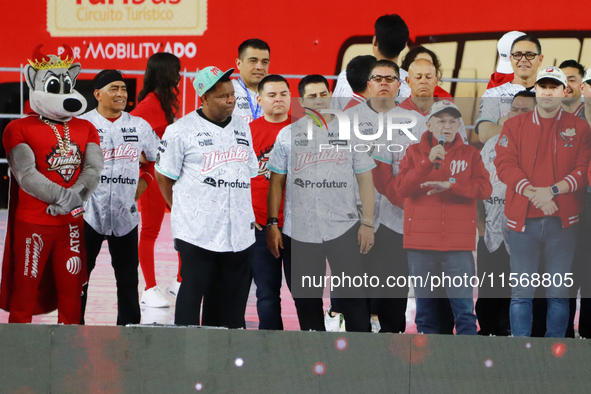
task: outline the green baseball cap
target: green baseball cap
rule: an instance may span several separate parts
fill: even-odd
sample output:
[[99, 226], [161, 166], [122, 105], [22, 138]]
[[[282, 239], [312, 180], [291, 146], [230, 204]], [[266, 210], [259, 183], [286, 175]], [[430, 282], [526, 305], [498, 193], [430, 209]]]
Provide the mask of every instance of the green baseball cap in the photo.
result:
[[196, 77], [194, 81], [193, 80], [193, 85], [198, 95], [202, 96], [218, 82], [223, 76], [233, 74], [234, 68], [229, 69], [225, 72], [223, 72], [218, 68], [214, 66], [210, 66], [203, 69], [198, 72]]

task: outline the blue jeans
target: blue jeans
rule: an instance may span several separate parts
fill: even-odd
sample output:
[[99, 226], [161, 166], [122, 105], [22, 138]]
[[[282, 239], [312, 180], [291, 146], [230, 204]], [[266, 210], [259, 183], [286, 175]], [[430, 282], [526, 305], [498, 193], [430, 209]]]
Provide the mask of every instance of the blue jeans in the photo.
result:
[[522, 286], [522, 275], [531, 281], [532, 275], [538, 273], [539, 263], [543, 254], [545, 262], [545, 273], [549, 273], [553, 279], [555, 274], [562, 276], [562, 286], [554, 286], [558, 281], [551, 280], [551, 284], [546, 291], [546, 297], [548, 301], [548, 308], [546, 322], [546, 337], [565, 337], [568, 322], [569, 310], [569, 288], [564, 285], [564, 273], [570, 273], [576, 244], [578, 226], [576, 224], [567, 228], [563, 228], [560, 217], [546, 217], [540, 218], [526, 219], [524, 232], [510, 231], [509, 235], [511, 274], [517, 274], [518, 284], [512, 290], [512, 297], [510, 309], [511, 330], [512, 336], [530, 336], [532, 327], [532, 302], [536, 288], [530, 282], [528, 286]]
[[431, 292], [431, 279], [427, 282], [427, 277], [437, 276], [441, 278], [443, 274], [447, 277], [462, 277], [462, 284], [458, 286], [450, 285], [449, 281], [445, 279], [445, 290], [450, 301], [454, 317], [457, 335], [477, 335], [477, 330], [473, 299], [473, 289], [469, 282], [464, 286], [463, 277], [465, 273], [468, 278], [474, 275], [474, 259], [471, 251], [437, 251], [408, 249], [408, 256], [410, 275], [422, 278], [423, 286], [415, 286], [416, 312], [415, 322], [419, 333], [430, 334], [439, 334], [439, 325], [437, 317], [438, 298], [434, 298], [435, 291]]
[[275, 258], [268, 249], [266, 239], [267, 229], [265, 226], [262, 230], [255, 229], [255, 250], [253, 259], [251, 264], [253, 277], [256, 285], [257, 309], [259, 320], [259, 329], [272, 330], [283, 330], [283, 325], [281, 315], [281, 300], [280, 293], [282, 282], [282, 256], [279, 258]]

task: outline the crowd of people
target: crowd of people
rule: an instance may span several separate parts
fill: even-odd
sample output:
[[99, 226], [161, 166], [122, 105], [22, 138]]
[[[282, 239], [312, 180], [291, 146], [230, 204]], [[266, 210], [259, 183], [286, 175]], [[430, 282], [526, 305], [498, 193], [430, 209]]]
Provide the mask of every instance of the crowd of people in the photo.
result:
[[[429, 334], [574, 337], [577, 292], [581, 291], [579, 334], [591, 337], [588, 267], [589, 181], [591, 154], [591, 72], [573, 59], [556, 66], [541, 67], [543, 56], [539, 39], [520, 32], [509, 32], [499, 42], [499, 63], [482, 98], [474, 130], [481, 142], [471, 145], [460, 107], [440, 85], [441, 65], [436, 53], [417, 45], [399, 60], [409, 38], [409, 28], [399, 15], [384, 15], [376, 20], [372, 55], [354, 57], [339, 76], [333, 92], [325, 76], [313, 74], [298, 81], [298, 98], [292, 102], [288, 80], [269, 71], [271, 47], [260, 39], [248, 39], [238, 47], [237, 79], [230, 79], [234, 69], [202, 68], [193, 83], [201, 103], [198, 109], [177, 120], [180, 59], [169, 53], [155, 53], [149, 60], [136, 109], [126, 113], [127, 93], [124, 76], [117, 70], [103, 70], [93, 80], [98, 108], [79, 117], [91, 123], [99, 133], [77, 144], [100, 144], [105, 161], [95, 186], [85, 188], [76, 202], [84, 201], [84, 220], [74, 219], [83, 234], [85, 254], [81, 298], [60, 310], [60, 323], [84, 323], [88, 281], [103, 241], [107, 240], [117, 283], [118, 325], [140, 323], [140, 305], [166, 308], [170, 305], [155, 280], [154, 246], [168, 205], [175, 248], [179, 254], [179, 273], [167, 291], [176, 298], [175, 324], [245, 328], [245, 311], [252, 280], [256, 286], [259, 329], [283, 330], [280, 294], [283, 274], [292, 293], [301, 330], [336, 330], [404, 333], [409, 290], [414, 287], [417, 331]], [[27, 231], [43, 216], [43, 225], [69, 224], [73, 196], [42, 199], [24, 177], [15, 177], [24, 193], [48, 206], [47, 213], [16, 214]], [[29, 322], [36, 309], [28, 293], [40, 280], [23, 281], [17, 268], [8, 307], [11, 322]], [[14, 155], [22, 153], [26, 128], [18, 120], [2, 136], [12, 169], [24, 167]], [[360, 278], [369, 275], [383, 285], [331, 286], [331, 307], [323, 311], [323, 288], [347, 277]], [[41, 120], [70, 143], [67, 122], [40, 114]], [[147, 283], [142, 296], [138, 295], [138, 265]], [[29, 248], [31, 235], [21, 235], [14, 248]], [[70, 283], [60, 297], [72, 297], [77, 288]], [[388, 278], [409, 278], [385, 288]], [[324, 278], [323, 286], [309, 285], [313, 278]], [[454, 278], [480, 278], [480, 285]], [[28, 270], [28, 256], [16, 266]], [[429, 286], [436, 277], [442, 285]]]

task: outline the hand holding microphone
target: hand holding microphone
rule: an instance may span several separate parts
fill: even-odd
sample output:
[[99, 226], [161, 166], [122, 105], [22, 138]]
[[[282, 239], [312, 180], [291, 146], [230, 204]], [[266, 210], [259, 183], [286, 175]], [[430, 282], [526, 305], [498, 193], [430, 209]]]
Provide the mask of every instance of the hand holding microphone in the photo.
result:
[[438, 145], [434, 146], [429, 155], [429, 159], [434, 165], [436, 170], [438, 170], [440, 166], [441, 162], [445, 156], [445, 152], [444, 145], [447, 139], [443, 134], [438, 137]]

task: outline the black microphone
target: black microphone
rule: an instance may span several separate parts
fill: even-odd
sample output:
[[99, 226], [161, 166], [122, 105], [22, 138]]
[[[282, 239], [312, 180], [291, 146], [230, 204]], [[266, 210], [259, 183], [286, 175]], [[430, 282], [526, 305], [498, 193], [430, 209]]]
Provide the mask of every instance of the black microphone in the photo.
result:
[[[438, 137], [438, 144], [442, 146], [444, 146], [444, 145], [447, 140], [446, 136], [442, 134]], [[437, 158], [434, 164], [435, 165], [435, 169], [438, 170], [440, 166], [441, 162], [441, 159]]]

